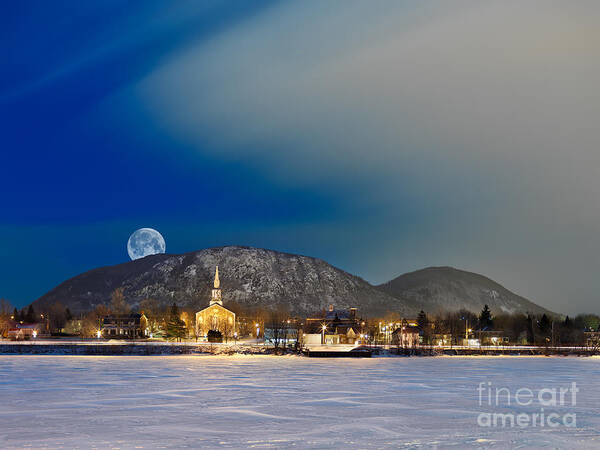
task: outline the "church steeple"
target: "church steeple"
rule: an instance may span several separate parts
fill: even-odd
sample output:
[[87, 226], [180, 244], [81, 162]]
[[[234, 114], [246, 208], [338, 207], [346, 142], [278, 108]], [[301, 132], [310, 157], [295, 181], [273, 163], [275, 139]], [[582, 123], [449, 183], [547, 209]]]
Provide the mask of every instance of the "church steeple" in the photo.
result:
[[214, 281], [214, 287], [215, 289], [219, 289], [220, 288], [220, 284], [219, 275], [218, 266], [216, 266], [215, 276]]
[[215, 274], [212, 292], [210, 303], [211, 304], [209, 305], [218, 304], [222, 306], [222, 301], [219, 276], [218, 267], [217, 265], [216, 267]]

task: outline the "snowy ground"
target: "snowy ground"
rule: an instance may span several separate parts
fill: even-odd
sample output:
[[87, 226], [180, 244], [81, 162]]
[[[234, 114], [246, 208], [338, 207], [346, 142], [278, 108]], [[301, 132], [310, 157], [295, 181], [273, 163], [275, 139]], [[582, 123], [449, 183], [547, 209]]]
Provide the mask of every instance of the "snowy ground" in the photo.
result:
[[[81, 356], [0, 356], [0, 448], [69, 448], [239, 447], [306, 448], [424, 448], [507, 447], [600, 448], [600, 358], [485, 357], [387, 358], [357, 359], [319, 359], [295, 357], [247, 356], [86, 357]], [[577, 404], [545, 408], [546, 413], [576, 413], [577, 427], [482, 428], [476, 423], [480, 412], [536, 413], [541, 409], [539, 403], [526, 407], [502, 405], [498, 407], [480, 406], [477, 388], [480, 382], [509, 388], [513, 395], [518, 388], [538, 389], [568, 387], [575, 381], [579, 390]]]

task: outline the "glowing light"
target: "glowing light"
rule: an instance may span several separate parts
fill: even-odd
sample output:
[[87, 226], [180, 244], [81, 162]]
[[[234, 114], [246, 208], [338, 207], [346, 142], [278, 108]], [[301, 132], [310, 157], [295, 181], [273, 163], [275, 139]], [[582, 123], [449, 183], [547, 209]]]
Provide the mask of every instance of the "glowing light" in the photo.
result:
[[101, 336], [101, 331], [99, 330], [96, 332], [97, 338], [100, 338]]
[[37, 330], [33, 330], [32, 334], [33, 338], [36, 338], [37, 336]]

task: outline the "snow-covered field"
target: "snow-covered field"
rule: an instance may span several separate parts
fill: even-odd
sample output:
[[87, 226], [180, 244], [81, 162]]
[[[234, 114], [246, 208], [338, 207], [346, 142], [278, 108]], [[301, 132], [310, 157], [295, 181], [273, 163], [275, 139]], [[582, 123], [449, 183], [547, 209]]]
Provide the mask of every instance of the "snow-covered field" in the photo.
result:
[[[245, 356], [88, 357], [83, 356], [0, 356], [0, 448], [69, 448], [239, 447], [304, 448], [424, 448], [507, 447], [600, 448], [600, 358], [485, 357], [389, 358], [355, 359], [319, 359], [295, 357]], [[576, 414], [576, 427], [480, 427], [477, 422], [480, 412], [491, 412], [532, 414], [541, 411], [537, 400], [530, 406], [514, 405], [514, 394], [518, 388], [529, 388], [536, 396], [540, 389], [566, 388], [577, 382], [576, 406], [571, 403], [571, 393], [566, 394], [566, 405], [545, 407], [545, 414]], [[513, 397], [511, 405], [488, 406], [486, 392], [480, 407], [478, 385], [508, 387]]]

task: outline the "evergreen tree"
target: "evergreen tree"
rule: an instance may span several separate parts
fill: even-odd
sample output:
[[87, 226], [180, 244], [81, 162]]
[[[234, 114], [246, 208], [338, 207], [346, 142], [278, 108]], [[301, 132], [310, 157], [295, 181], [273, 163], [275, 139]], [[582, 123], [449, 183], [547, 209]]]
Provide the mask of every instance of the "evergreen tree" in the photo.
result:
[[13, 316], [13, 320], [18, 322], [20, 320], [20, 316], [18, 311], [16, 307], [15, 306], [12, 316]]
[[222, 342], [222, 333], [217, 330], [209, 330], [207, 333], [207, 338], [209, 342]]
[[563, 323], [564, 328], [569, 329], [572, 327], [572, 322], [568, 315], [567, 315]]
[[174, 302], [171, 307], [169, 317], [166, 326], [166, 330], [167, 338], [174, 338], [180, 341], [180, 340], [186, 336], [186, 324], [180, 317], [179, 311], [177, 306]]
[[418, 315], [417, 320], [418, 326], [421, 331], [425, 331], [429, 322], [429, 321], [426, 314], [422, 309]]
[[73, 318], [72, 314], [69, 308], [67, 307], [65, 311], [65, 317], [67, 322], [72, 320]]
[[32, 323], [36, 322], [35, 313], [32, 305], [29, 305], [27, 312], [25, 315], [24, 319], [23, 317], [24, 322], [28, 323]]
[[544, 313], [539, 323], [539, 328], [541, 333], [545, 335], [546, 335], [550, 332], [551, 326], [551, 322], [547, 315], [545, 314]]
[[430, 338], [430, 333], [429, 320], [425, 312], [421, 310], [417, 318], [418, 328], [420, 329], [424, 344], [429, 344]]
[[486, 304], [480, 314], [479, 319], [480, 329], [491, 328], [492, 328], [493, 324], [493, 322], [490, 310], [487, 304]]
[[534, 335], [533, 320], [532, 318], [528, 313], [527, 318], [527, 340], [528, 344], [532, 345], [534, 342]]

